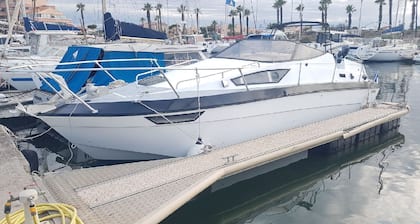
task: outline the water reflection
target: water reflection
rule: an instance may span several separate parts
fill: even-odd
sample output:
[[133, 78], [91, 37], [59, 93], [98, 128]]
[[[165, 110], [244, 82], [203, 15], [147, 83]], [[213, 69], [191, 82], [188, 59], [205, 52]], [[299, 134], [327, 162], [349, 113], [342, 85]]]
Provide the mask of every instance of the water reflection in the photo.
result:
[[378, 192], [382, 191], [383, 181], [381, 177], [386, 165], [388, 156], [404, 142], [404, 136], [394, 130], [382, 135], [377, 135], [361, 140], [358, 144], [344, 145], [338, 151], [336, 147], [327, 146], [319, 147], [310, 151], [307, 159], [301, 160], [288, 166], [233, 185], [234, 186], [211, 193], [210, 189], [180, 209], [163, 223], [273, 223], [273, 220], [281, 220], [283, 215], [292, 213], [297, 210], [302, 209], [306, 211], [312, 211], [318, 201], [319, 195], [328, 192], [326, 185], [330, 185], [334, 182], [339, 182], [352, 179], [352, 167], [363, 163], [373, 156], [379, 154], [384, 155], [377, 165], [379, 169]]

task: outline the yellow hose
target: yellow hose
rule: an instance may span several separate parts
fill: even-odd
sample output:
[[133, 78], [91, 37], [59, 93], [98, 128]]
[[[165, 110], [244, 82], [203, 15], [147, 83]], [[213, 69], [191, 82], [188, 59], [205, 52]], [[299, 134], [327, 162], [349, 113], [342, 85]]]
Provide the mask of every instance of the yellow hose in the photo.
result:
[[[41, 222], [58, 218], [61, 219], [61, 223], [78, 224], [84, 224], [82, 220], [77, 216], [77, 210], [73, 206], [65, 204], [59, 203], [42, 203], [35, 206], [40, 216], [39, 222]], [[21, 209], [11, 214], [7, 214], [6, 217], [0, 220], [0, 224], [23, 224], [25, 219], [24, 215], [24, 211], [25, 210]]]

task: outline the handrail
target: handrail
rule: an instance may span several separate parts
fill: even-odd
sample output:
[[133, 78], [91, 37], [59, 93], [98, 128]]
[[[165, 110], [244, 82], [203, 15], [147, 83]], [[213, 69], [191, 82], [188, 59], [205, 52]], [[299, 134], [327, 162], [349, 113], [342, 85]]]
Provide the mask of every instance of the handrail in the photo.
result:
[[[92, 113], [96, 113], [99, 111], [92, 107], [85, 101], [72, 91], [58, 79], [53, 75], [49, 73], [45, 74], [50, 78], [54, 80], [55, 82], [59, 84], [60, 88], [65, 90], [65, 91], [69, 93], [81, 103], [89, 109]], [[45, 79], [44, 75], [38, 74], [36, 71], [34, 74], [41, 78], [44, 82], [46, 82], [48, 86], [52, 88], [61, 98], [65, 99], [66, 98]]]
[[[163, 76], [168, 83], [169, 85], [176, 95], [178, 99], [180, 98], [179, 94], [177, 92], [174, 88], [172, 84], [169, 80], [165, 74], [162, 70], [159, 70], [159, 71]], [[154, 61], [157, 67], [160, 68], [161, 68], [159, 64], [158, 65], [157, 61]], [[137, 76], [136, 77], [137, 79]]]
[[103, 69], [104, 72], [114, 81], [118, 80], [110, 73], [98, 62], [96, 62], [96, 64], [99, 68]]
[[[174, 64], [169, 66], [163, 67], [157, 67], [160, 69], [156, 69], [156, 67], [154, 67], [148, 71], [141, 73], [137, 74], [136, 77], [136, 82], [138, 82], [140, 78], [141, 77], [145, 75], [153, 73], [159, 70], [167, 70], [173, 67], [179, 66], [182, 65], [193, 62], [197, 62], [200, 60], [195, 59], [191, 59], [191, 60], [180, 62], [182, 63]], [[149, 70], [145, 67], [141, 67], [146, 69], [143, 70]]]
[[[200, 68], [200, 70], [223, 70], [216, 73], [211, 74], [200, 77], [201, 78], [206, 78], [214, 76], [221, 74], [223, 79], [224, 75], [224, 73], [227, 72], [233, 71], [238, 69], [242, 69], [248, 66], [250, 66], [254, 64], [257, 64], [258, 68], [260, 67], [260, 62], [253, 62], [248, 64], [241, 66], [243, 67], [233, 68]], [[178, 88], [179, 84], [185, 82], [193, 81], [196, 79], [194, 78], [190, 78], [192, 79], [188, 79], [180, 81], [176, 84], [176, 88]], [[194, 70], [196, 69], [192, 69], [190, 70]]]

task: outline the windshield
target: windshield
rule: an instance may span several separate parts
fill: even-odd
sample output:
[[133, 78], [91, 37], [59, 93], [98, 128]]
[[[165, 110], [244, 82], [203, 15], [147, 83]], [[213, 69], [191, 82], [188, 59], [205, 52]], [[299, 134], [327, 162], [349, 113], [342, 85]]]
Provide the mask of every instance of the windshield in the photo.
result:
[[243, 40], [239, 42], [226, 49], [219, 54], [214, 57], [217, 58], [226, 58], [235, 59], [256, 61], [267, 62], [277, 62], [295, 60], [301, 60], [313, 58], [324, 54], [324, 52], [304, 45], [295, 43], [290, 41], [281, 41], [259, 40]]

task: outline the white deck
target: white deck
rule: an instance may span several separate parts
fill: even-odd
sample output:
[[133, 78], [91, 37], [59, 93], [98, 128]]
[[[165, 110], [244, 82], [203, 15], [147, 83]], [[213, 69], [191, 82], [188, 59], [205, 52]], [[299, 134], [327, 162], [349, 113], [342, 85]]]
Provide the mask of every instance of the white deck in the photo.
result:
[[186, 158], [180, 158], [127, 164], [76, 170], [57, 174], [50, 174], [39, 180], [38, 184], [48, 192], [49, 200], [72, 204], [78, 209], [78, 214], [86, 224], [107, 223], [158, 223], [195, 196], [221, 178], [282, 158], [304, 151], [322, 144], [342, 138], [347, 138], [370, 128], [399, 118], [408, 112], [407, 108], [389, 104], [382, 104], [377, 106], [342, 116], [279, 133], [251, 141], [217, 150], [204, 154]]

